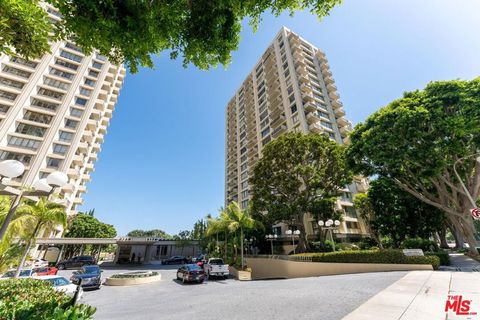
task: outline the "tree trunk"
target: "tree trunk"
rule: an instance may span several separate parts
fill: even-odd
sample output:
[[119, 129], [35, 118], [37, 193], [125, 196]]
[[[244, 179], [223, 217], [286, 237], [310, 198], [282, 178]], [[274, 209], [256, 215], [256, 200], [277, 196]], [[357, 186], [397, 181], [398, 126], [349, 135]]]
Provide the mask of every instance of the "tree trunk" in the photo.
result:
[[18, 266], [14, 277], [17, 278], [19, 277], [21, 270], [22, 270], [25, 263], [26, 257], [27, 257], [30, 250], [30, 248], [36, 237], [36, 235], [40, 227], [41, 223], [41, 221], [39, 221], [36, 226], [32, 234], [32, 235], [27, 242], [27, 243], [26, 247], [19, 264]]
[[465, 218], [464, 218], [462, 222], [463, 232], [465, 239], [469, 246], [469, 251], [470, 255], [476, 256], [480, 255], [476, 247], [478, 246], [475, 236], [473, 220], [470, 215], [470, 212], [468, 212], [469, 215]]
[[446, 237], [447, 226], [444, 224], [438, 232], [438, 236], [440, 241], [440, 248], [446, 249], [450, 249], [450, 247], [448, 245], [448, 243]]
[[241, 255], [241, 269], [244, 270], [244, 251], [243, 234], [243, 228], [240, 228], [240, 239]]
[[307, 239], [307, 234], [306, 236], [305, 228], [302, 222], [301, 222], [297, 224], [298, 231], [299, 230], [300, 230], [300, 234], [298, 238], [298, 244], [295, 251], [297, 253], [303, 253], [311, 251], [311, 249], [309, 243]]

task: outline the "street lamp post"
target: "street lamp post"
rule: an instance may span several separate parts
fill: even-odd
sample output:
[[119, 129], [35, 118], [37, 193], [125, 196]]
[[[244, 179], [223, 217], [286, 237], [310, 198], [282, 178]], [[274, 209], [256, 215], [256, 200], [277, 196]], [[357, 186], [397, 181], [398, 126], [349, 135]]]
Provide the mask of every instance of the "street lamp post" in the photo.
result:
[[318, 226], [319, 224], [320, 228], [325, 229], [329, 231], [331, 240], [333, 245], [333, 251], [335, 251], [335, 243], [333, 237], [333, 230], [338, 228], [340, 226], [340, 222], [339, 220], [335, 220], [329, 219], [326, 221], [321, 221], [323, 220], [318, 221]]
[[56, 187], [62, 187], [66, 185], [68, 181], [68, 176], [64, 173], [56, 171], [49, 174], [46, 179], [44, 178], [37, 181], [32, 186], [35, 191], [27, 191], [14, 189], [5, 185], [7, 180], [21, 176], [25, 170], [24, 164], [16, 160], [6, 160], [1, 162], [0, 163], [0, 180], [1, 186], [0, 195], [14, 196], [10, 208], [0, 229], [0, 241], [2, 241], [5, 235], [9, 225], [23, 197], [48, 196], [51, 194]]
[[300, 234], [300, 230], [296, 230], [294, 231], [289, 229], [285, 232], [287, 236], [288, 235], [291, 236], [292, 240], [292, 244], [294, 253], [295, 255], [296, 251], [294, 239], [295, 236], [299, 236]]
[[249, 245], [252, 245], [254, 241], [254, 239], [252, 238], [248, 239], [244, 239], [245, 249], [245, 253], [248, 254], [248, 251]]
[[273, 234], [269, 234], [264, 237], [268, 240], [266, 241], [270, 241], [271, 245], [271, 254], [273, 257], [273, 241], [277, 239], [278, 238], [277, 234], [271, 235]]

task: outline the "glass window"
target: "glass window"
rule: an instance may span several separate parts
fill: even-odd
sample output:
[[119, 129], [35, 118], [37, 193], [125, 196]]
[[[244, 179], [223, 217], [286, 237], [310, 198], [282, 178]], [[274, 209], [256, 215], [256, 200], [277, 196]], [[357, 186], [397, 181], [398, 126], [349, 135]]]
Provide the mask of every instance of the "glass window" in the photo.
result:
[[0, 113], [4, 113], [3, 114], [7, 113], [10, 108], [11, 107], [3, 104], [0, 104]]
[[79, 46], [72, 44], [74, 43], [67, 42], [65, 45], [65, 47], [81, 53], [83, 53], [83, 51]]
[[65, 51], [61, 50], [60, 55], [60, 56], [79, 63], [82, 61], [82, 57], [78, 55]]
[[4, 84], [3, 85], [19, 89], [21, 89], [24, 87], [24, 83], [17, 81], [2, 77], [0, 77], [0, 84]]
[[44, 81], [44, 84], [57, 88], [64, 90], [68, 90], [69, 86], [69, 84], [61, 81], [52, 79], [47, 77]]
[[99, 73], [99, 72], [93, 70], [89, 70], [89, 76], [94, 77], [94, 78], [98, 77]]
[[72, 129], [76, 129], [77, 125], [78, 125], [78, 121], [73, 120], [69, 119], [66, 119], [65, 122], [65, 127]]
[[85, 80], [85, 84], [89, 86], [94, 87], [96, 82], [96, 81], [86, 78]]
[[58, 168], [60, 165], [62, 161], [62, 160], [54, 158], [51, 158], [47, 157], [47, 167]]
[[55, 64], [61, 66], [65, 67], [66, 68], [71, 69], [76, 71], [78, 69], [78, 65], [59, 59], [56, 59], [56, 60]]
[[76, 104], [83, 106], [85, 106], [87, 102], [87, 99], [77, 97], [75, 101]]
[[50, 115], [48, 115], [41, 113], [31, 111], [27, 111], [24, 116], [24, 119], [27, 120], [36, 122], [44, 124], [49, 124], [51, 121], [53, 117]]
[[53, 103], [37, 99], [33, 99], [31, 105], [34, 106], [46, 109], [53, 111], [56, 111], [58, 105]]
[[92, 91], [88, 89], [82, 88], [80, 88], [80, 94], [88, 97], [90, 96]]
[[9, 60], [12, 62], [25, 66], [35, 69], [38, 64], [38, 63], [31, 61], [29, 61], [25, 59], [18, 57], [13, 57]]
[[63, 99], [64, 95], [64, 94], [59, 92], [43, 88], [41, 88], [38, 90], [38, 94], [41, 95], [49, 97], [60, 100]]
[[16, 94], [9, 92], [1, 90], [0, 91], [0, 98], [6, 99], [7, 100], [14, 101], [16, 99], [17, 95], [18, 94]]
[[345, 206], [343, 208], [345, 211], [346, 216], [352, 218], [357, 218], [357, 215], [355, 209], [353, 207]]
[[71, 142], [73, 138], [74, 134], [69, 132], [61, 131], [59, 133], [59, 140], [62, 141], [67, 142]]
[[293, 115], [296, 111], [297, 113], [297, 107], [295, 103], [294, 105], [293, 105], [289, 108], [291, 108], [291, 112]]
[[5, 65], [3, 68], [3, 71], [7, 73], [21, 77], [27, 79], [30, 77], [31, 73], [26, 71], [15, 68], [8, 66]]
[[67, 151], [68, 147], [64, 145], [56, 144], [54, 144], [53, 147], [53, 153], [60, 154], [60, 155], [64, 155]]
[[97, 69], [101, 69], [103, 65], [102, 63], [96, 62], [94, 61], [92, 65], [93, 68]]
[[71, 108], [71, 114], [72, 116], [80, 118], [82, 116], [83, 112], [83, 110], [76, 108]]
[[8, 144], [14, 146], [33, 150], [37, 150], [40, 145], [40, 141], [30, 139], [22, 138], [14, 136], [10, 136], [8, 140]]
[[74, 76], [74, 74], [59, 70], [59, 69], [54, 68], [50, 68], [50, 74], [54, 75], [70, 80], [72, 80]]
[[21, 123], [17, 126], [17, 128], [15, 132], [39, 137], [43, 137], [47, 129], [42, 127], [39, 127], [27, 124]]
[[262, 138], [269, 134], [270, 130], [270, 128], [267, 128], [261, 132], [261, 134]]
[[16, 160], [21, 162], [27, 165], [30, 164], [32, 157], [31, 155], [24, 154], [12, 152], [4, 151], [0, 151], [0, 160]]

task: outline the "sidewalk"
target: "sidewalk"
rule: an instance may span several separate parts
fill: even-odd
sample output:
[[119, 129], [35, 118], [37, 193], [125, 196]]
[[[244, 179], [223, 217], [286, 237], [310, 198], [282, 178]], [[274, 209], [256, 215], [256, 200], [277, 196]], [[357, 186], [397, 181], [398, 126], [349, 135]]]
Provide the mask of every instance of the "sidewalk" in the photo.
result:
[[[348, 315], [342, 320], [407, 320], [472, 319], [480, 319], [480, 275], [475, 272], [452, 272], [430, 271], [413, 271], [389, 287], [379, 293]], [[472, 300], [468, 308], [460, 309], [455, 306], [456, 301], [460, 303], [466, 300]], [[448, 313], [446, 311], [447, 299], [450, 305]], [[476, 315], [461, 314], [463, 313], [476, 312]]]
[[456, 271], [475, 272], [480, 272], [480, 262], [477, 261], [461, 253], [451, 253], [450, 256], [450, 266], [446, 267], [445, 269], [447, 270], [451, 268], [455, 268]]

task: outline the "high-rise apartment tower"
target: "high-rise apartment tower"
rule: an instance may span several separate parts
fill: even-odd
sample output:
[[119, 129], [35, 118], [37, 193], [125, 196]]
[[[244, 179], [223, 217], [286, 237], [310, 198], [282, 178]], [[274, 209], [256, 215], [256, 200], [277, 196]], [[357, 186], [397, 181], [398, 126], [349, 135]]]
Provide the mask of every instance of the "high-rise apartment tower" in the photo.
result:
[[[30, 186], [37, 180], [56, 170], [64, 172], [69, 176], [69, 184], [60, 191], [67, 201], [67, 214], [73, 214], [82, 202], [82, 194], [86, 192], [86, 184], [89, 180], [99, 153], [114, 109], [125, 74], [125, 67], [112, 64], [104, 57], [96, 53], [87, 56], [72, 41], [51, 43], [51, 53], [46, 54], [39, 59], [28, 61], [19, 57], [2, 55], [0, 59], [0, 160], [15, 159], [24, 163], [26, 170], [23, 175], [11, 181], [11, 185], [17, 187]], [[44, 5], [52, 21], [61, 19], [61, 15], [52, 6]]]
[[[320, 50], [286, 28], [282, 28], [241, 86], [227, 105], [226, 116], [226, 153], [225, 198], [226, 204], [236, 200], [244, 209], [248, 205], [250, 186], [248, 180], [252, 173], [256, 161], [260, 158], [265, 145], [285, 132], [296, 132], [325, 134], [340, 144], [348, 143], [348, 134], [352, 128], [351, 123], [346, 118], [325, 54]], [[342, 236], [348, 238], [359, 238], [366, 234], [366, 229], [353, 208], [352, 195], [366, 190], [368, 182], [358, 177], [353, 184], [343, 189], [336, 208], [345, 212], [343, 221], [339, 231]], [[307, 232], [313, 236], [318, 228], [317, 222], [309, 217], [304, 221]], [[286, 225], [276, 225], [276, 233], [283, 234]]]

